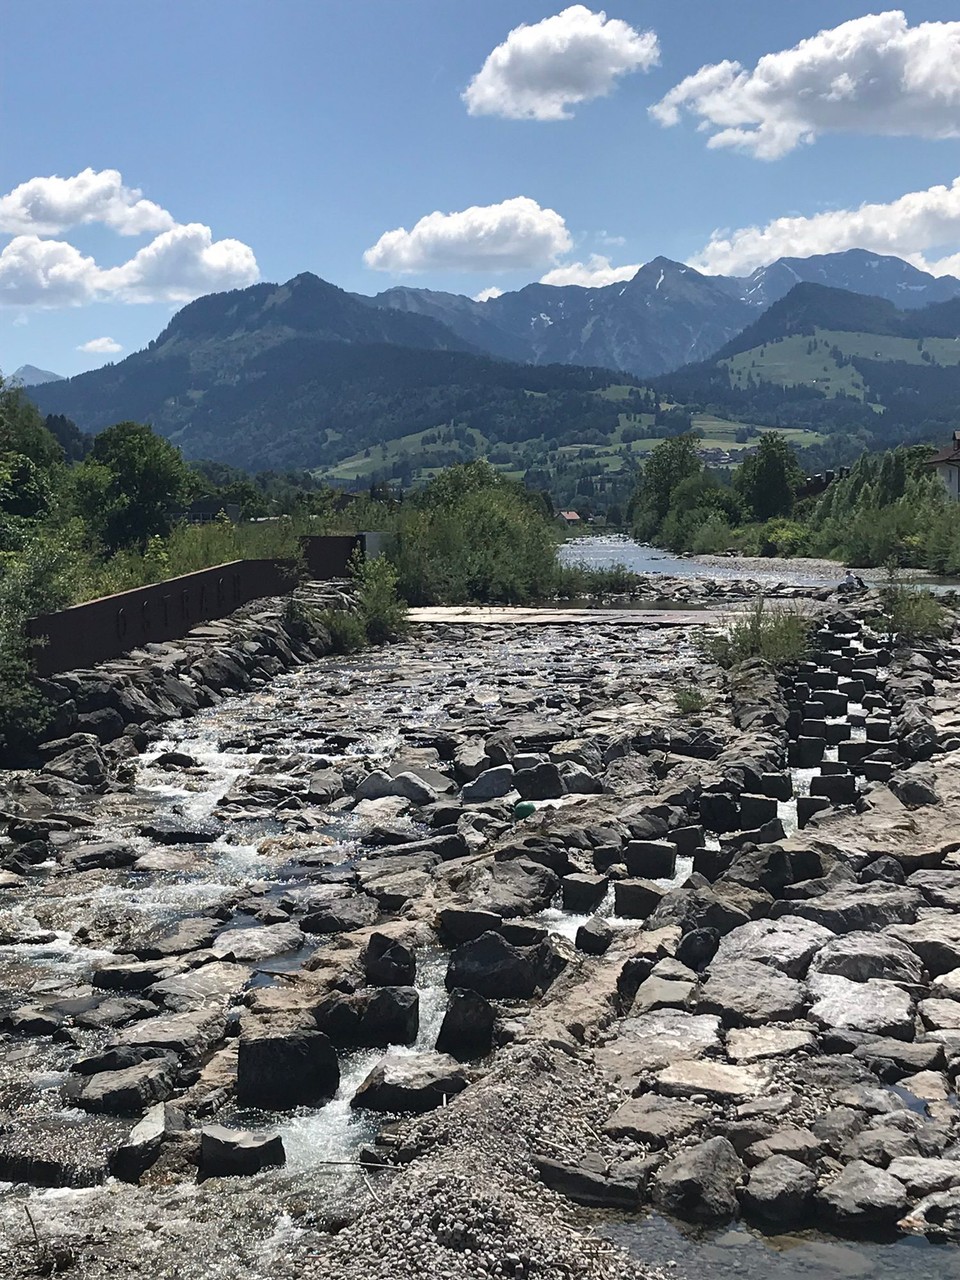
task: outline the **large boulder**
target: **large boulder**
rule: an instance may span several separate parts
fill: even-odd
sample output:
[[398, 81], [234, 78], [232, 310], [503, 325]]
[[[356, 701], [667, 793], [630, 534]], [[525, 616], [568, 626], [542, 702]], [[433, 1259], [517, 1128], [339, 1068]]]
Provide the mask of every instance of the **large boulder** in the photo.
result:
[[874, 978], [865, 982], [855, 982], [837, 975], [817, 973], [810, 976], [808, 985], [813, 1002], [809, 1012], [810, 1019], [819, 1026], [907, 1040], [913, 1039], [916, 1013], [915, 1003], [909, 993], [894, 983]]
[[838, 1178], [820, 1191], [818, 1198], [820, 1205], [838, 1225], [848, 1230], [873, 1231], [889, 1234], [895, 1233], [897, 1222], [907, 1207], [908, 1199], [904, 1185], [889, 1173], [861, 1160], [854, 1160], [844, 1168]]
[[237, 1098], [240, 1105], [266, 1110], [283, 1110], [321, 1102], [336, 1094], [340, 1077], [337, 1054], [330, 1039], [314, 1027], [285, 1017], [248, 1014], [242, 1018], [238, 1046], [237, 1081]]
[[654, 1094], [644, 1094], [637, 1098], [630, 1098], [619, 1107], [603, 1125], [603, 1132], [614, 1139], [626, 1138], [653, 1148], [668, 1146], [692, 1133], [710, 1118], [710, 1112], [702, 1106]]
[[454, 989], [450, 994], [449, 1002], [437, 1039], [436, 1048], [439, 1053], [446, 1054], [462, 1062], [484, 1057], [492, 1051], [495, 1014], [490, 1004], [475, 991], [467, 989]]
[[698, 1221], [719, 1221], [735, 1217], [738, 1207], [737, 1188], [745, 1170], [733, 1146], [726, 1138], [715, 1137], [684, 1151], [660, 1169], [653, 1187], [653, 1201], [665, 1212], [683, 1219]]
[[698, 1005], [698, 1011], [718, 1014], [726, 1025], [761, 1026], [771, 1022], [788, 1021], [802, 1016], [804, 1008], [803, 989], [800, 983], [767, 965], [745, 960], [719, 961], [715, 959], [708, 971], [707, 979], [702, 988]]
[[840, 937], [829, 939], [813, 958], [810, 968], [811, 974], [835, 975], [861, 984], [871, 979], [881, 979], [909, 984], [920, 984], [923, 974], [923, 967], [918, 957], [905, 943], [890, 935], [867, 932], [856, 932]]
[[830, 930], [810, 920], [787, 916], [777, 920], [762, 919], [749, 922], [733, 930], [720, 940], [714, 962], [719, 965], [732, 961], [758, 962], [778, 970], [792, 978], [803, 978], [812, 959], [834, 936]]
[[338, 1048], [385, 1047], [392, 1044], [411, 1044], [416, 1038], [419, 1026], [419, 993], [413, 987], [378, 987], [360, 989], [351, 993], [332, 992], [313, 1011], [317, 1026]]
[[351, 1107], [383, 1112], [425, 1112], [440, 1106], [467, 1087], [468, 1081], [460, 1065], [451, 1057], [437, 1052], [414, 1055], [388, 1054], [370, 1073], [357, 1090], [350, 1103]]
[[526, 999], [532, 997], [537, 989], [540, 977], [538, 948], [519, 948], [506, 941], [499, 933], [487, 932], [475, 940], [464, 943], [451, 953], [446, 976], [446, 988], [451, 991], [457, 988], [469, 989], [488, 999]]
[[163, 1101], [173, 1093], [176, 1078], [170, 1059], [163, 1055], [117, 1071], [104, 1071], [85, 1077], [76, 1094], [76, 1103], [84, 1110], [96, 1113], [123, 1114], [140, 1114], [153, 1103]]
[[918, 909], [923, 903], [922, 895], [916, 890], [877, 882], [863, 885], [849, 884], [808, 899], [779, 901], [774, 903], [770, 913], [773, 918], [791, 915], [811, 920], [838, 934], [885, 929], [889, 926], [911, 924], [917, 920]]
[[548, 908], [560, 890], [560, 880], [556, 873], [540, 863], [527, 858], [520, 858], [509, 861], [495, 862], [491, 872], [491, 880], [482, 906], [486, 909], [505, 918], [533, 914]]
[[816, 1174], [805, 1165], [784, 1155], [773, 1155], [755, 1166], [750, 1173], [748, 1182], [741, 1192], [741, 1201], [745, 1214], [766, 1224], [781, 1229], [801, 1226], [808, 1220], [812, 1211], [817, 1182]]
[[285, 1165], [286, 1156], [282, 1140], [279, 1134], [270, 1135], [241, 1130], [234, 1130], [218, 1125], [210, 1125], [201, 1130], [199, 1173], [201, 1177], [213, 1177], [251, 1175], [265, 1168]]

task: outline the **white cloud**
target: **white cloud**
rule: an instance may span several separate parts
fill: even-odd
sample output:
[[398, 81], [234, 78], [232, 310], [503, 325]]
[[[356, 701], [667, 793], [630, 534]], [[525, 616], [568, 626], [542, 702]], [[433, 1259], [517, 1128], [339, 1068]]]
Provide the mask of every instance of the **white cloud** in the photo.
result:
[[250, 285], [260, 277], [253, 250], [233, 238], [213, 242], [211, 229], [203, 224], [191, 223], [176, 226], [158, 236], [124, 265], [101, 272], [102, 288], [125, 302], [186, 302], [206, 293]]
[[101, 223], [122, 235], [136, 235], [167, 230], [175, 225], [172, 215], [154, 202], [144, 199], [140, 190], [124, 186], [121, 175], [117, 170], [96, 171], [88, 168], [74, 176], [66, 178], [55, 176], [31, 178], [0, 198], [0, 231], [14, 235], [25, 234], [54, 235], [81, 224]]
[[491, 286], [482, 290], [472, 297], [475, 302], [483, 302], [494, 299], [503, 295], [503, 290], [495, 286]]
[[577, 285], [588, 287], [601, 287], [614, 283], [631, 279], [639, 269], [641, 263], [616, 267], [612, 266], [608, 257], [597, 254], [591, 254], [587, 263], [577, 262], [558, 266], [541, 277], [540, 283], [554, 286]]
[[0, 253], [0, 302], [10, 305], [37, 305], [51, 307], [78, 305], [93, 301], [97, 294], [98, 267], [93, 258], [83, 255], [73, 246], [63, 241], [41, 240], [37, 235], [24, 235], [14, 238]]
[[649, 111], [664, 126], [676, 125], [685, 111], [700, 119], [699, 129], [710, 134], [708, 147], [737, 147], [763, 159], [775, 159], [826, 132], [847, 132], [945, 139], [960, 136], [960, 22], [927, 22], [911, 28], [903, 11], [890, 11], [854, 19], [799, 43], [795, 47], [762, 57], [752, 71], [733, 61], [707, 65], [675, 86]]
[[365, 265], [376, 270], [404, 273], [429, 270], [500, 271], [547, 266], [572, 247], [572, 240], [562, 217], [553, 209], [543, 208], [529, 197], [516, 197], [491, 206], [474, 206], [462, 211], [445, 214], [438, 211], [421, 218], [410, 231], [402, 227], [386, 232], [363, 254]]
[[625, 22], [577, 4], [535, 24], [518, 26], [494, 49], [462, 95], [471, 115], [494, 115], [512, 119], [552, 121], [572, 118], [571, 106], [609, 94], [619, 76], [638, 70], [648, 70], [659, 61], [659, 44], [654, 32], [639, 32]]
[[0, 305], [55, 307], [80, 305], [100, 300], [127, 302], [189, 301], [204, 293], [247, 286], [260, 277], [253, 250], [236, 240], [213, 241], [210, 228], [200, 224], [187, 224], [162, 233], [121, 266], [105, 269], [67, 242], [26, 235], [15, 237], [0, 253]]
[[745, 227], [729, 232], [715, 232], [704, 249], [691, 260], [691, 265], [710, 274], [745, 274], [782, 256], [800, 257], [855, 248], [899, 256], [937, 275], [960, 271], [960, 253], [941, 258], [942, 252], [953, 253], [960, 244], [960, 177], [949, 186], [939, 185], [922, 191], [910, 192], [889, 203], [866, 203], [855, 209], [826, 211], [807, 217], [782, 217], [762, 226]]
[[106, 336], [91, 340], [78, 346], [76, 350], [90, 354], [115, 354], [123, 350], [123, 346], [111, 337]]

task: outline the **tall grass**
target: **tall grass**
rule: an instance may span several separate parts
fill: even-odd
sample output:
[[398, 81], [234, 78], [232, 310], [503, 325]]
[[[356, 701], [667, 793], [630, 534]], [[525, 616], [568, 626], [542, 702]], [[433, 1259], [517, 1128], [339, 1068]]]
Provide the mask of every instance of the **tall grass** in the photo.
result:
[[770, 606], [762, 596], [750, 608], [746, 614], [736, 616], [727, 630], [707, 636], [703, 642], [706, 654], [724, 668], [730, 668], [749, 658], [760, 658], [777, 667], [787, 666], [803, 660], [810, 650], [810, 634], [814, 620], [798, 607], [781, 605]]

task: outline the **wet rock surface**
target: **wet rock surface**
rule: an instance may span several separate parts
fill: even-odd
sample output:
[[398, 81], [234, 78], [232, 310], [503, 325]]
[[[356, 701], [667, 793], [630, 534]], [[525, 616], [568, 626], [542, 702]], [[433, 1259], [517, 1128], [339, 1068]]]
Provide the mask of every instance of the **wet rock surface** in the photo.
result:
[[[743, 1218], [765, 1230], [817, 1225], [841, 1233], [912, 1232], [950, 1240], [960, 1219], [960, 1129], [954, 1096], [960, 1056], [960, 864], [952, 843], [960, 791], [953, 646], [874, 659], [882, 644], [865, 621], [827, 608], [819, 618], [815, 659], [782, 677], [755, 663], [730, 673], [701, 668], [708, 706], [696, 719], [677, 715], [671, 694], [694, 660], [690, 629], [420, 626], [408, 642], [350, 659], [325, 659], [250, 685], [223, 659], [236, 694], [176, 721], [140, 755], [75, 741], [39, 770], [6, 777], [0, 860], [14, 878], [0, 885], [0, 1177], [17, 1184], [0, 1196], [0, 1266], [21, 1277], [36, 1263], [22, 1204], [43, 1204], [45, 1230], [79, 1276], [100, 1280], [134, 1251], [159, 1275], [352, 1276], [653, 1276], [656, 1270], [583, 1226], [594, 1207], [634, 1215], [648, 1205], [695, 1223]], [[814, 719], [850, 728], [822, 739], [815, 767], [788, 764]], [[71, 1187], [54, 1206], [38, 1188]], [[824, 807], [800, 814], [811, 792]]]

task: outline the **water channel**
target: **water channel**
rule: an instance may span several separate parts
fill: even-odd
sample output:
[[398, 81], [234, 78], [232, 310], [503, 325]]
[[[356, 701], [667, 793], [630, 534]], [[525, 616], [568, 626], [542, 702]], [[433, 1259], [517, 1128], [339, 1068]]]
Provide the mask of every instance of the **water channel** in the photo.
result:
[[[252, 892], [278, 897], [302, 890], [309, 881], [294, 855], [299, 841], [325, 844], [329, 867], [354, 859], [366, 827], [384, 818], [383, 809], [351, 812], [336, 804], [303, 824], [278, 822], [269, 802], [270, 787], [287, 779], [290, 756], [304, 754], [335, 768], [386, 763], [420, 732], [503, 705], [511, 682], [539, 684], [545, 693], [607, 669], [613, 682], [620, 668], [603, 653], [604, 637], [597, 635], [589, 652], [574, 630], [548, 627], [491, 632], [488, 640], [449, 628], [431, 629], [392, 649], [368, 656], [325, 660], [187, 720], [142, 760], [132, 793], [97, 800], [97, 839], [116, 837], [138, 845], [154, 859], [136, 871], [102, 875], [94, 888], [75, 894], [40, 875], [25, 892], [0, 900], [0, 931], [23, 938], [0, 945], [0, 987], [6, 997], [85, 989], [92, 967], [109, 956], [110, 931], [132, 933], [239, 902]], [[353, 1093], [382, 1053], [372, 1049], [343, 1056], [340, 1091], [327, 1105], [286, 1114], [235, 1117], [280, 1128], [288, 1155], [287, 1167], [211, 1191], [183, 1184], [164, 1191], [162, 1214], [176, 1217], [190, 1261], [171, 1271], [160, 1266], [162, 1231], [144, 1241], [143, 1265], [156, 1258], [155, 1274], [213, 1280], [225, 1274], [271, 1277], [287, 1243], [305, 1230], [302, 1204], [318, 1197], [328, 1207], [359, 1195], [356, 1174], [338, 1171], [329, 1162], [351, 1158], [376, 1129], [372, 1116], [349, 1108]], [[668, 1264], [679, 1278], [740, 1276], [768, 1280], [889, 1280], [908, 1271], [917, 1280], [950, 1280], [960, 1274], [960, 1253], [909, 1240], [892, 1245], [865, 1245], [800, 1236], [767, 1240], [739, 1226], [719, 1233], [694, 1233], [653, 1216], [606, 1224], [602, 1228], [643, 1262]], [[24, 1202], [41, 1222], [78, 1225], [102, 1216], [117, 1236], [131, 1230], [150, 1202], [150, 1194], [114, 1183], [107, 1188], [36, 1190], [0, 1184], [0, 1233], [21, 1231]], [[0, 1112], [16, 1099], [26, 1119], [90, 1123], [59, 1098], [70, 1058], [62, 1044], [33, 1041], [13, 1060], [0, 1065]], [[130, 830], [141, 815], [167, 812], [197, 820], [216, 815], [226, 823], [223, 837], [198, 849], [157, 851]], [[692, 575], [704, 571], [695, 563], [613, 538], [571, 542], [564, 554], [595, 564], [624, 563], [640, 572]], [[438, 948], [418, 955], [420, 1028], [410, 1053], [433, 1048], [446, 1005], [444, 953]], [[637, 672], [671, 681], [689, 663], [691, 650], [682, 633], [666, 646], [661, 638], [630, 631], [631, 660]], [[253, 965], [253, 983], [282, 982], [284, 970], [302, 964], [303, 951]], [[538, 920], [569, 939], [588, 917], [566, 913], [557, 902]], [[156, 765], [173, 748], [191, 757], [196, 765], [178, 771]], [[796, 826], [796, 800], [781, 802], [780, 815], [789, 834]], [[636, 923], [616, 919], [611, 893], [598, 912], [614, 927]], [[690, 859], [680, 858], [675, 881], [689, 875]], [[93, 1050], [103, 1039], [90, 1032], [80, 1045]], [[808, 780], [797, 770], [794, 789], [801, 794]], [[256, 1250], [244, 1240], [255, 1223]], [[220, 1235], [208, 1240], [211, 1220]]]

